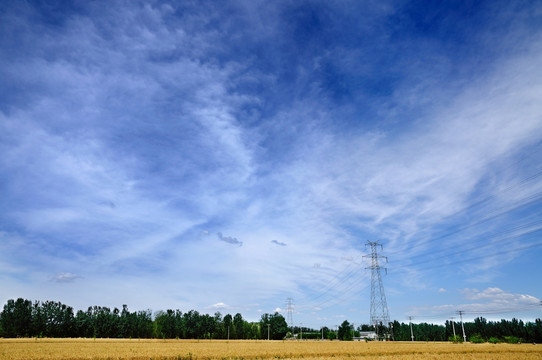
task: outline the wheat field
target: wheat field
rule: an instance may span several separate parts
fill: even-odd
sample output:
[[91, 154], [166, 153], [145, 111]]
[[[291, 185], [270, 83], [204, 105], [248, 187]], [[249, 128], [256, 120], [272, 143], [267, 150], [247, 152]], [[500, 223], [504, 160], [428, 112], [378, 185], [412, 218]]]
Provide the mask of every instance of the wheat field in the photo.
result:
[[524, 344], [515, 345], [507, 344], [466, 344], [407, 342], [376, 342], [298, 341], [252, 341], [194, 340], [102, 339], [0, 339], [0, 360], [45, 359], [49, 360], [58, 359], [74, 360], [85, 359], [216, 359], [302, 359], [306, 360], [327, 359], [341, 360], [346, 359], [397, 359], [515, 359], [519, 360], [530, 359], [542, 359], [542, 345]]

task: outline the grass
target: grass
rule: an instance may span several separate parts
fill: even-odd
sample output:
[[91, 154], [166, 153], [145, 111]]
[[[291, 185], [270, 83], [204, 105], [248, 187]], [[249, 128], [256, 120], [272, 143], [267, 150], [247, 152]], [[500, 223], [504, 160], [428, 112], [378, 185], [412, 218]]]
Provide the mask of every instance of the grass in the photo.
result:
[[134, 339], [130, 340], [104, 339], [0, 339], [0, 360], [63, 359], [67, 360], [98, 359], [131, 359], [135, 360], [150, 359], [199, 360], [216, 359], [220, 360], [293, 359], [313, 360], [320, 359], [332, 359], [336, 360], [351, 359], [377, 360], [390, 359], [396, 360], [411, 359], [527, 359], [542, 359], [542, 345], [522, 344], [460, 344], [425, 342], [366, 342], [277, 341], [163, 340]]

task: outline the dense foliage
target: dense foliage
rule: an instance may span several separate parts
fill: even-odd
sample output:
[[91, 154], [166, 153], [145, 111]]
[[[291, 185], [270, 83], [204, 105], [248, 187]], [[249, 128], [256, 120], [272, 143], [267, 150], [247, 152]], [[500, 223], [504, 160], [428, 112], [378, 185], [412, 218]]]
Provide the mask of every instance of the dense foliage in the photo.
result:
[[[511, 320], [489, 321], [481, 317], [477, 317], [473, 322], [464, 322], [464, 327], [467, 340], [471, 342], [532, 342], [538, 343], [542, 342], [542, 319], [536, 319], [535, 322], [525, 322], [514, 318]], [[453, 325], [451, 321], [446, 321], [445, 325], [439, 325], [423, 323], [416, 324], [412, 324], [412, 332], [416, 341], [445, 341], [453, 339], [455, 326], [456, 341], [462, 341], [463, 339], [461, 324], [457, 322]], [[411, 341], [411, 332], [409, 324], [400, 323], [394, 320], [393, 325], [393, 335], [396, 341]]]
[[217, 312], [213, 317], [207, 314], [201, 314], [194, 310], [184, 313], [178, 310], [157, 311], [153, 316], [151, 310], [132, 312], [124, 305], [121, 309], [96, 306], [89, 307], [87, 311], [78, 310], [75, 314], [72, 307], [56, 302], [49, 301], [43, 302], [33, 302], [20, 298], [16, 300], [8, 300], [0, 314], [0, 337], [85, 337], [108, 338], [174, 338], [197, 339], [209, 338], [222, 339], [267, 339], [268, 335], [272, 339], [284, 339], [288, 329], [284, 317], [278, 313], [262, 315], [260, 322], [252, 323], [245, 321], [239, 313], [233, 316], [229, 314], [224, 316]]
[[[183, 313], [179, 310], [159, 311], [153, 314], [150, 310], [130, 312], [125, 304], [121, 309], [96, 306], [90, 307], [85, 311], [80, 310], [75, 313], [73, 308], [59, 302], [34, 302], [20, 298], [16, 300], [8, 300], [0, 314], [0, 337], [72, 337], [127, 338], [232, 339], [282, 339], [290, 335], [303, 333], [303, 339], [317, 339], [322, 337], [329, 339], [351, 340], [353, 336], [358, 336], [360, 331], [374, 330], [371, 326], [365, 325], [359, 326], [355, 332], [352, 324], [345, 320], [335, 332], [327, 328], [318, 330], [294, 328], [289, 330], [284, 317], [278, 313], [262, 315], [259, 322], [248, 322], [238, 313], [233, 316], [229, 314], [223, 316], [218, 312], [213, 315], [201, 314], [194, 310]], [[542, 343], [542, 320], [538, 319], [533, 322], [524, 322], [518, 319], [495, 321], [489, 321], [480, 317], [471, 322], [464, 323], [465, 332], [468, 340], [472, 342], [531, 342]], [[448, 321], [443, 325], [421, 323], [412, 325], [412, 332], [416, 341], [446, 341], [454, 338], [454, 326]], [[411, 341], [411, 325], [394, 321], [391, 328], [381, 328], [379, 333], [386, 332], [388, 337], [400, 341]], [[463, 341], [461, 325], [455, 322], [456, 341]]]

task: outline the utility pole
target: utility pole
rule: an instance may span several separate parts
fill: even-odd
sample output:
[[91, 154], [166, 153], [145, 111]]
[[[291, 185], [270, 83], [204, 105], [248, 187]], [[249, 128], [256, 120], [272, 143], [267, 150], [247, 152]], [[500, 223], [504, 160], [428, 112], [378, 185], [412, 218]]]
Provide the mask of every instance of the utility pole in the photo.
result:
[[453, 334], [455, 340], [456, 334], [455, 327], [455, 323], [454, 321], [455, 317], [451, 317], [452, 322]]
[[365, 244], [371, 246], [371, 255], [367, 255], [363, 257], [370, 257], [371, 261], [371, 265], [365, 269], [371, 269], [371, 293], [370, 316], [370, 321], [374, 326], [378, 337], [379, 336], [378, 331], [380, 324], [390, 324], [388, 309], [380, 270], [383, 269], [387, 271], [386, 268], [379, 265], [379, 258], [387, 260], [387, 257], [378, 255], [378, 247], [383, 248], [381, 244], [377, 241], [373, 242], [369, 241]]
[[269, 342], [270, 338], [270, 324], [267, 324], [268, 330], [268, 339], [267, 339]]
[[411, 333], [411, 341], [414, 341], [413, 329], [412, 324], [412, 316], [409, 316], [409, 322]]
[[230, 326], [228, 326], [228, 341], [230, 337]]
[[303, 339], [302, 336], [303, 332], [301, 331], [303, 331], [302, 322], [301, 324], [300, 332], [301, 336], [301, 341]]
[[466, 344], [466, 337], [464, 327], [462, 316], [462, 314], [465, 312], [463, 311], [458, 311], [458, 312], [460, 316], [462, 330], [463, 334], [464, 341]]
[[322, 333], [321, 338], [323, 341], [324, 339], [324, 330], [323, 332], [324, 328], [322, 326], [321, 331]]

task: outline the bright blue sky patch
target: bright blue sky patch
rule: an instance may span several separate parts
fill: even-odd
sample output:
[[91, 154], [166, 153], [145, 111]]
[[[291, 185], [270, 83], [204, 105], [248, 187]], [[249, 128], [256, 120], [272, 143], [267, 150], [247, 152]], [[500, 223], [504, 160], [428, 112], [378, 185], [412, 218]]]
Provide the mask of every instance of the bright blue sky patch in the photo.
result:
[[69, 6], [62, 2], [5, 2], [0, 20], [0, 303], [15, 297], [61, 301], [81, 309], [96, 305], [158, 310], [173, 309], [243, 314], [248, 320], [258, 320], [262, 313], [286, 308], [286, 298], [295, 300], [294, 322], [314, 327], [334, 326], [346, 319], [357, 324], [369, 322], [370, 284], [365, 242], [380, 240], [389, 261], [384, 279], [391, 319], [443, 322], [460, 309], [472, 316], [538, 318], [542, 288], [538, 282], [542, 244], [542, 7], [538, 2], [472, 1], [429, 3], [420, 1], [312, 2], [203, 1], [181, 4], [162, 2], [92, 2]]

